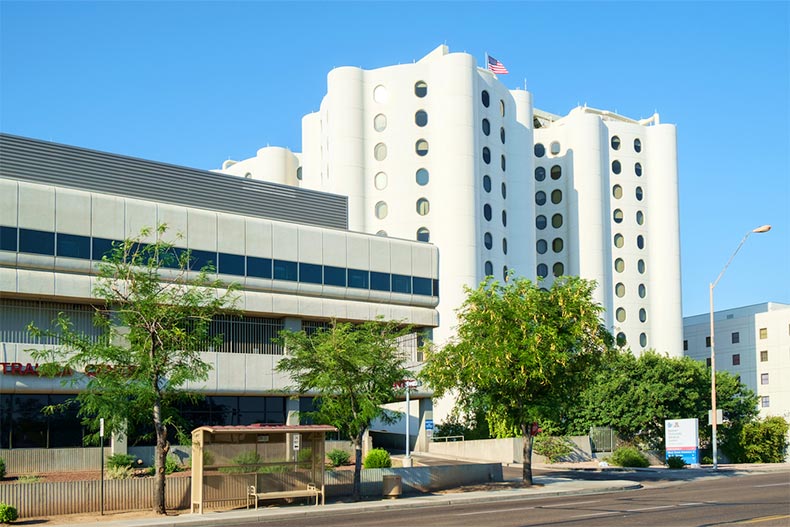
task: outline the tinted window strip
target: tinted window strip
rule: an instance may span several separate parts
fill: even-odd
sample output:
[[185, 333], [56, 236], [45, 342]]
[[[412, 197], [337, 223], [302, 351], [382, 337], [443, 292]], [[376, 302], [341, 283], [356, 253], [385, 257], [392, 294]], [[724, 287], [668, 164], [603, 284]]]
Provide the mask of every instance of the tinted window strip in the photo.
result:
[[[190, 269], [197, 270], [209, 265], [219, 273], [237, 276], [294, 281], [360, 289], [368, 289], [426, 296], [438, 296], [439, 283], [437, 279], [305, 263], [199, 250], [190, 250]], [[117, 240], [102, 238], [0, 226], [0, 250], [102, 261], [102, 256], [111, 254], [114, 244], [122, 243]], [[178, 268], [180, 259], [188, 249], [176, 247], [163, 261], [162, 267]]]

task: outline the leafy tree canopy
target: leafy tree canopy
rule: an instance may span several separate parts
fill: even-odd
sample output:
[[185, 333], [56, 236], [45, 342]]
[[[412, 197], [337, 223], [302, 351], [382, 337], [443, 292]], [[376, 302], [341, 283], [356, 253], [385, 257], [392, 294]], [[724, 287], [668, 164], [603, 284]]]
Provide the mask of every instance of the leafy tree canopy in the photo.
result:
[[516, 277], [503, 285], [490, 277], [476, 289], [467, 289], [467, 298], [459, 310], [459, 323], [456, 340], [430, 355], [423, 374], [438, 398], [451, 391], [457, 398], [455, 403], [464, 413], [475, 414], [482, 409], [493, 428], [505, 434], [507, 430], [518, 430], [524, 439], [524, 482], [532, 484], [531, 461], [533, 423], [546, 418], [559, 418], [567, 408], [575, 402], [580, 390], [593, 375], [612, 344], [611, 335], [602, 327], [600, 317], [603, 308], [592, 300], [594, 282], [575, 277], [559, 277], [548, 290], [526, 279]]
[[[611, 426], [624, 439], [642, 444], [648, 448], [663, 449], [665, 419], [699, 418], [701, 438], [709, 442], [710, 432], [707, 426], [710, 403], [710, 370], [701, 362], [687, 358], [670, 358], [651, 351], [637, 357], [628, 351], [621, 351], [609, 359], [593, 381], [582, 393], [580, 404], [572, 409], [560, 422], [570, 434], [587, 434], [591, 426]], [[752, 419], [756, 414], [756, 395], [729, 372], [719, 371], [717, 375], [717, 406], [722, 409], [728, 423], [719, 428], [726, 438], [728, 431]]]
[[376, 418], [388, 423], [394, 422], [395, 417], [381, 406], [398, 400], [399, 390], [395, 385], [414, 374], [404, 368], [404, 358], [398, 347], [398, 340], [412, 331], [396, 323], [379, 320], [355, 324], [333, 321], [327, 328], [318, 330], [313, 333], [286, 331], [279, 333], [287, 352], [277, 365], [278, 371], [288, 373], [295, 384], [294, 389], [300, 393], [318, 394], [317, 409], [309, 415], [317, 422], [335, 426], [346, 436], [351, 438], [356, 454], [353, 494], [356, 500], [360, 497], [361, 452], [363, 436]]
[[75, 399], [79, 404], [79, 415], [95, 429], [99, 418], [105, 418], [107, 431], [124, 434], [129, 424], [147, 421], [156, 432], [155, 469], [155, 512], [164, 513], [165, 460], [169, 448], [168, 433], [169, 418], [175, 413], [172, 405], [178, 398], [189, 394], [182, 389], [189, 383], [206, 381], [211, 366], [203, 360], [200, 352], [221, 341], [222, 336], [210, 334], [210, 323], [214, 315], [233, 306], [236, 287], [226, 285], [210, 278], [211, 267], [200, 270], [190, 270], [190, 251], [180, 251], [164, 238], [168, 226], [160, 225], [155, 229], [143, 229], [138, 236], [117, 243], [98, 265], [94, 295], [101, 303], [95, 314], [94, 324], [101, 329], [98, 339], [76, 331], [68, 318], [61, 313], [55, 322], [56, 330], [49, 330], [30, 326], [29, 331], [35, 336], [56, 336], [60, 344], [53, 348], [31, 350], [32, 355], [41, 362], [40, 370], [44, 375], [59, 376], [65, 369], [89, 374], [72, 376], [64, 381], [82, 387]]

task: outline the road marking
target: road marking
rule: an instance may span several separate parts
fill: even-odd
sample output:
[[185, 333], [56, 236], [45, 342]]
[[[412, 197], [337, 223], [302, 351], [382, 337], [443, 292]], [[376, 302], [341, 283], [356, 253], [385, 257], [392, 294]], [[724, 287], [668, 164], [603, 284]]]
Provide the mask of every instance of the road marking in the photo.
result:
[[652, 510], [668, 509], [676, 507], [676, 505], [667, 505], [663, 506], [658, 506], [648, 507], [636, 509], [628, 509], [623, 512], [638, 512]]
[[790, 485], [790, 482], [785, 482], [781, 483], [769, 484], [758, 485], [752, 486], [755, 488], [760, 488], [778, 486], [783, 486]]
[[752, 519], [739, 522], [736, 523], [740, 524], [748, 524], [764, 522], [790, 518], [790, 515], [778, 515], [776, 516], [772, 516], [757, 518]]
[[501, 509], [489, 510], [456, 514], [459, 516], [473, 515], [486, 514], [492, 514], [504, 512], [508, 512], [523, 511], [528, 510], [535, 509], [535, 507], [519, 507], [521, 508]]
[[570, 519], [591, 517], [607, 515], [621, 514], [624, 511], [604, 511], [606, 512], [593, 513], [575, 516], [570, 517]]
[[571, 502], [573, 503], [559, 504], [541, 506], [540, 508], [547, 508], [570, 507], [574, 507], [580, 505], [591, 504], [600, 502], [602, 500], [591, 500], [593, 501]]

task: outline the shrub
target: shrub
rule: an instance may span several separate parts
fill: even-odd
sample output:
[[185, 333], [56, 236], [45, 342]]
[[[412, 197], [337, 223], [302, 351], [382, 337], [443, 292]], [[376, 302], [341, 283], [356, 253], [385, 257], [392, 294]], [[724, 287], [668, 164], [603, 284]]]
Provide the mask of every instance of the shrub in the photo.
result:
[[114, 454], [108, 457], [106, 461], [106, 465], [108, 469], [124, 468], [125, 467], [131, 468], [136, 460], [135, 456], [128, 454], [122, 454]]
[[554, 463], [573, 452], [574, 444], [566, 437], [559, 437], [544, 435], [538, 435], [535, 440], [534, 449], [535, 453], [546, 457], [549, 463]]
[[0, 503], [0, 523], [10, 523], [18, 519], [18, 513], [16, 508], [12, 506], [8, 505], [4, 503]]
[[[203, 464], [204, 468], [214, 464], [214, 458], [212, 454], [208, 450], [204, 450], [202, 455], [203, 459]], [[185, 463], [187, 467], [192, 468], [192, 458], [188, 457]]]
[[4, 478], [6, 473], [5, 461], [1, 458], [0, 459], [0, 479]]
[[392, 465], [390, 454], [384, 449], [377, 448], [369, 451], [363, 462], [364, 468], [368, 469], [371, 468], [390, 468]]
[[37, 483], [41, 481], [42, 477], [38, 475], [33, 474], [31, 475], [20, 475], [17, 480], [17, 483], [25, 484], [28, 483]]
[[702, 460], [702, 464], [713, 464], [713, 460], [712, 457], [708, 456], [703, 456]]
[[179, 459], [175, 454], [168, 454], [165, 459], [165, 473], [168, 475], [183, 470]]
[[348, 464], [350, 461], [350, 457], [349, 453], [344, 450], [340, 449], [332, 449], [327, 455], [328, 459], [329, 459], [332, 466], [335, 467]]
[[303, 448], [298, 451], [297, 460], [301, 463], [306, 462], [310, 462], [312, 459], [312, 448]]
[[107, 472], [107, 478], [113, 480], [122, 480], [131, 478], [133, 475], [133, 471], [131, 467], [121, 466], [115, 466], [113, 467], [108, 467]]
[[624, 446], [616, 449], [613, 453], [611, 459], [613, 464], [624, 467], [640, 467], [644, 468], [649, 466], [649, 462], [645, 456], [636, 448], [632, 446]]
[[686, 464], [685, 460], [679, 456], [670, 456], [666, 458], [666, 463], [669, 469], [681, 469], [685, 468]]
[[788, 446], [787, 435], [790, 424], [782, 417], [775, 416], [745, 424], [740, 435], [740, 443], [743, 450], [743, 461], [750, 463], [783, 463]]

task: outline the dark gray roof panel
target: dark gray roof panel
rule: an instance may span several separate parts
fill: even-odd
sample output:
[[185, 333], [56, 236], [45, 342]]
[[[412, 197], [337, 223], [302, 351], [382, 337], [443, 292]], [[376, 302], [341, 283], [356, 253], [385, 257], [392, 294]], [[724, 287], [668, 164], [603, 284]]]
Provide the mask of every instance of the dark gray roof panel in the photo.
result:
[[348, 198], [343, 196], [174, 165], [5, 134], [0, 134], [0, 177], [160, 202], [288, 222], [348, 230]]

